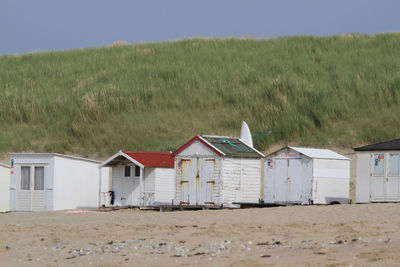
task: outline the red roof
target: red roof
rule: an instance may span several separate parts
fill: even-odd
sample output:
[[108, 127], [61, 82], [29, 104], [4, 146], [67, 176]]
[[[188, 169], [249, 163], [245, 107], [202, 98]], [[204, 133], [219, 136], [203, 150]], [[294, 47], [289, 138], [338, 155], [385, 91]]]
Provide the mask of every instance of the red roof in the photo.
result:
[[121, 151], [126, 154], [146, 167], [157, 167], [174, 168], [174, 158], [170, 152], [147, 151], [146, 151]]

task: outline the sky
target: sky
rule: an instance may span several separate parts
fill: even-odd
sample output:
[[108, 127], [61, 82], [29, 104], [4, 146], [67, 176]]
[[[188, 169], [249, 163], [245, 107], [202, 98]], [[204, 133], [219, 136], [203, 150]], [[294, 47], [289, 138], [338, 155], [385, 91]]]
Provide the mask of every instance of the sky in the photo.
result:
[[0, 55], [11, 54], [18, 54], [36, 51], [61, 50], [106, 46], [116, 41], [124, 41], [130, 44], [149, 42], [159, 42], [198, 37], [232, 37], [273, 38], [283, 36], [303, 35], [328, 36], [337, 34], [356, 33], [374, 34], [388, 32], [400, 32], [400, 0], [250, 0], [141, 0], [107, 0], [0, 0]]

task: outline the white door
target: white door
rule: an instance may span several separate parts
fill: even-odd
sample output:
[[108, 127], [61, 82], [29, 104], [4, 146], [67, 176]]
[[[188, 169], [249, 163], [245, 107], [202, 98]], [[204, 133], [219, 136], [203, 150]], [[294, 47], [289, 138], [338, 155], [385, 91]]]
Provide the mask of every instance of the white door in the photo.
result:
[[191, 182], [196, 174], [195, 164], [196, 160], [186, 159], [182, 159], [180, 162], [181, 166], [180, 167], [182, 177], [181, 180], [180, 184], [181, 196], [180, 204], [188, 205], [191, 204], [190, 201], [191, 200], [190, 195]]
[[46, 209], [45, 186], [45, 171], [44, 166], [20, 166], [19, 185], [18, 191], [17, 206], [17, 211], [41, 211]]
[[374, 154], [372, 158], [371, 167], [372, 165], [371, 178], [371, 201], [376, 202], [381, 202], [385, 201], [386, 189], [385, 165], [385, 156], [382, 152], [381, 154]]
[[209, 204], [214, 204], [214, 197], [215, 179], [214, 175], [215, 167], [215, 159], [201, 159], [200, 162], [200, 183], [199, 183], [201, 195], [200, 204], [211, 205]]
[[180, 204], [193, 205], [197, 205], [214, 204], [214, 200], [213, 198], [215, 183], [214, 175], [215, 163], [215, 159], [193, 158], [195, 159], [182, 159], [180, 168], [182, 173], [182, 179], [180, 184], [181, 190], [181, 200]]
[[290, 202], [300, 202], [302, 201], [301, 197], [302, 193], [303, 179], [303, 170], [302, 159], [291, 159], [289, 160], [288, 171], [287, 187], [288, 194], [287, 201]]
[[132, 197], [133, 185], [132, 178], [130, 177], [113, 177], [113, 182], [112, 180], [113, 185], [113, 189], [115, 196], [114, 205], [119, 206], [131, 206], [132, 204]]
[[288, 191], [287, 193], [288, 172], [288, 160], [286, 159], [276, 159], [275, 162], [275, 179], [274, 189], [275, 187], [274, 194], [274, 202], [287, 202], [287, 197]]
[[388, 171], [386, 178], [387, 185], [386, 186], [386, 201], [392, 202], [396, 202], [400, 201], [400, 189], [399, 191], [400, 183], [400, 176], [399, 171], [400, 155], [398, 154], [389, 154], [389, 157], [388, 164], [389, 162]]
[[141, 204], [142, 197], [140, 185], [140, 177], [138, 176], [133, 176], [131, 181], [132, 185], [132, 206], [140, 206]]

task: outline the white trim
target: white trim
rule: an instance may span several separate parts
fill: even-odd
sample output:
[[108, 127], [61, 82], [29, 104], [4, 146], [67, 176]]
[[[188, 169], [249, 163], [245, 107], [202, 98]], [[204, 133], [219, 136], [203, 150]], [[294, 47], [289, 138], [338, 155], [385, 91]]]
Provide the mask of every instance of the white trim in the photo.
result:
[[310, 158], [317, 159], [323, 159], [342, 160], [350, 160], [350, 158], [344, 156], [331, 150], [327, 149], [310, 148], [300, 147], [295, 147], [289, 146], [287, 147], [293, 150]]
[[219, 152], [221, 155], [222, 153], [222, 157], [223, 156], [227, 155], [220, 150], [214, 146], [206, 140], [204, 138], [203, 139], [201, 135], [198, 135], [198, 136], [202, 141], [206, 143], [210, 146], [215, 150]]
[[124, 153], [120, 150], [120, 151], [107, 160], [99, 166], [100, 168], [105, 166], [106, 165], [114, 159], [119, 156], [122, 156], [129, 160], [133, 163], [141, 168], [144, 168], [145, 166], [128, 155]]
[[81, 160], [87, 161], [95, 163], [101, 163], [101, 161], [91, 159], [68, 155], [56, 153], [16, 153], [12, 152], [8, 154], [12, 157], [15, 156], [34, 155], [33, 156], [37, 155], [41, 155], [56, 156], [67, 158]]

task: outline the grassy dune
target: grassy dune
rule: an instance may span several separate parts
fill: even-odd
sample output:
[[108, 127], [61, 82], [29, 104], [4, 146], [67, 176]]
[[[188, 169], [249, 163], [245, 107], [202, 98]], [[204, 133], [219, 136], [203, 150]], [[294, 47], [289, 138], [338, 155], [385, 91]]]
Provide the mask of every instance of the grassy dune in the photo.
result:
[[194, 39], [155, 44], [143, 44], [131, 46], [116, 46], [68, 51], [38, 53], [0, 57], [0, 153], [9, 151], [70, 152], [85, 155], [108, 155], [120, 149], [173, 150], [195, 134], [239, 135], [242, 120], [246, 120], [254, 134], [269, 131], [273, 133], [255, 139], [255, 146], [262, 150], [277, 142], [290, 142], [302, 145], [339, 145], [348, 146], [400, 137], [400, 34], [383, 34], [372, 36], [356, 34], [323, 38], [306, 36], [262, 40], [242, 39]]

